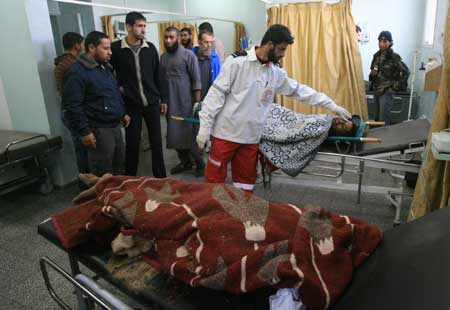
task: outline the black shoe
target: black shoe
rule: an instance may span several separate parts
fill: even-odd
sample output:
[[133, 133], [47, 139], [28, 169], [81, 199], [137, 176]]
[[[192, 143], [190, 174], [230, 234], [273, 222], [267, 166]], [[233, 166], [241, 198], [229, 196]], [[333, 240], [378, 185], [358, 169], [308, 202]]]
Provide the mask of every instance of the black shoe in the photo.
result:
[[195, 176], [196, 178], [201, 177], [203, 177], [205, 173], [205, 169], [204, 167], [200, 168], [197, 167], [195, 170]]
[[185, 171], [192, 170], [192, 165], [185, 165], [181, 163], [180, 163], [169, 171], [171, 172], [169, 173], [173, 174], [177, 174]]

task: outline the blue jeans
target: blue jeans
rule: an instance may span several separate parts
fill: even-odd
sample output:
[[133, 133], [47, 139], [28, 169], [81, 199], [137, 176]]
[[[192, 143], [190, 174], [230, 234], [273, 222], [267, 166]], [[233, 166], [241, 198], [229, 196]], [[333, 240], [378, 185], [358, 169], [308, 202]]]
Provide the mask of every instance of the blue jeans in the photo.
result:
[[393, 98], [392, 91], [387, 91], [387, 92], [380, 96], [375, 96], [375, 98], [377, 109], [377, 114], [376, 121], [384, 121], [386, 125], [391, 125], [392, 121], [391, 108], [392, 110], [393, 102]]

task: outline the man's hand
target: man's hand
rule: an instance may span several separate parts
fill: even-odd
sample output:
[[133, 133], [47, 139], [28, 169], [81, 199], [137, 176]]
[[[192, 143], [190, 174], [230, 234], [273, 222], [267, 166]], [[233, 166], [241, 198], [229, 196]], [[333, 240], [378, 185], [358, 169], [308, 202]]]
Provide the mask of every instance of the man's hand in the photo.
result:
[[352, 117], [352, 115], [344, 108], [340, 106], [336, 106], [338, 107], [333, 111], [332, 112], [336, 114], [338, 116], [343, 119], [350, 120]]
[[161, 114], [165, 115], [167, 113], [168, 107], [167, 103], [162, 103], [160, 104]]
[[193, 115], [195, 118], [196, 113], [197, 115], [201, 109], [202, 105], [202, 103], [200, 102], [195, 102], [193, 106]]
[[378, 74], [378, 66], [375, 66], [371, 69], [370, 76], [377, 76]]
[[199, 149], [203, 150], [209, 143], [210, 139], [210, 135], [208, 134], [203, 134], [199, 133], [196, 138], [197, 146], [198, 144]]
[[123, 119], [123, 125], [126, 129], [130, 124], [131, 122], [131, 118], [130, 116], [126, 114]]
[[96, 147], [96, 139], [93, 133], [91, 133], [87, 135], [81, 137], [81, 141], [84, 146], [88, 148], [92, 148], [95, 149]]

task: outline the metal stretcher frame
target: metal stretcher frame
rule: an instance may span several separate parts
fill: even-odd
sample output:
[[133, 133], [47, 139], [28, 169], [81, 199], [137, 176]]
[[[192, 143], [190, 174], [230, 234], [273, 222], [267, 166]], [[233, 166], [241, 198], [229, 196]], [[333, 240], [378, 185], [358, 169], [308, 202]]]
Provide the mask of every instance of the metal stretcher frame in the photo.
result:
[[[103, 273], [99, 273], [98, 269], [94, 270], [94, 265], [102, 264], [98, 256], [94, 260], [94, 255], [90, 254], [89, 248], [85, 249], [79, 249], [67, 251], [63, 248], [57, 237], [56, 230], [52, 235], [53, 227], [51, 223], [51, 219], [47, 219], [38, 225], [38, 233], [62, 250], [66, 251], [70, 267], [70, 272], [66, 271], [49, 258], [45, 256], [40, 259], [40, 267], [44, 280], [45, 286], [53, 300], [64, 310], [71, 310], [72, 308], [58, 295], [51, 282], [48, 270], [50, 268], [75, 286], [74, 287], [77, 300], [77, 306], [76, 310], [96, 310], [95, 304], [99, 306], [103, 309], [112, 310], [130, 310], [132, 309], [115, 296], [106, 291], [97, 284], [94, 279], [83, 274], [80, 268], [80, 263], [95, 273], [97, 278], [107, 279], [107, 275]], [[117, 283], [108, 282], [125, 292]]]
[[[9, 168], [19, 164], [24, 164], [31, 161], [36, 169], [32, 175], [29, 174], [10, 180], [6, 183], [0, 184], [0, 194], [2, 194], [27, 185], [40, 181], [41, 185], [39, 191], [44, 194], [48, 194], [53, 188], [49, 178], [48, 172], [42, 161], [42, 157], [56, 150], [61, 149], [62, 145], [62, 141], [60, 137], [54, 137], [50, 138], [43, 134], [35, 134], [1, 130], [0, 134], [5, 135], [8, 133], [16, 133], [27, 137], [20, 139], [10, 141], [5, 145], [4, 149], [0, 154], [2, 160], [0, 160], [0, 176]], [[30, 148], [30, 153], [27, 153], [27, 147]]]
[[[332, 153], [318, 153], [313, 162], [321, 162], [337, 164], [339, 168], [334, 176], [320, 173], [308, 172], [302, 172], [303, 174], [324, 177], [333, 178], [337, 181], [326, 181], [322, 180], [314, 181], [297, 178], [294, 183], [291, 177], [278, 174], [276, 176], [276, 182], [282, 184], [292, 184], [324, 189], [351, 191], [357, 191], [357, 203], [360, 204], [361, 200], [361, 193], [383, 194], [392, 204], [396, 210], [393, 222], [395, 225], [401, 223], [400, 216], [402, 204], [403, 192], [403, 176], [393, 172], [406, 172], [419, 173], [420, 165], [388, 160], [379, 159]], [[383, 169], [389, 173], [391, 177], [400, 181], [399, 187], [363, 186], [362, 182], [365, 171], [368, 167], [373, 168]], [[349, 171], [348, 166], [356, 167], [356, 171], [350, 171], [356, 173], [358, 177], [358, 184], [344, 183], [342, 177], [345, 171]], [[264, 182], [266, 186], [270, 191], [270, 185], [273, 179], [273, 173], [266, 173], [264, 177]], [[320, 168], [330, 168], [322, 166]]]
[[[48, 257], [44, 257], [40, 259], [41, 269], [47, 289], [54, 300], [59, 304], [61, 308], [67, 310], [71, 308], [57, 295], [51, 284], [47, 267], [53, 269], [74, 285], [78, 303], [77, 310], [96, 310], [95, 303], [99, 304], [103, 309], [126, 310], [132, 309], [113, 295], [107, 292], [98, 285], [92, 283], [100, 278], [106, 281], [135, 302], [140, 304], [142, 309], [174, 310], [187, 310], [214, 309], [210, 306], [214, 305], [216, 310], [230, 310], [234, 309], [247, 310], [262, 309], [268, 299], [268, 296], [276, 292], [272, 289], [262, 289], [242, 295], [232, 295], [232, 294], [200, 287], [192, 288], [184, 284], [176, 284], [177, 290], [183, 291], [184, 286], [196, 293], [190, 296], [186, 296], [181, 293], [175, 300], [170, 302], [163, 298], [173, 295], [173, 292], [167, 292], [170, 281], [161, 281], [163, 287], [162, 291], [152, 291], [143, 296], [127, 288], [125, 284], [114, 278], [110, 275], [106, 268], [108, 261], [112, 254], [111, 250], [101, 249], [93, 243], [68, 251], [63, 247], [52, 224], [51, 219], [47, 219], [38, 225], [38, 233], [47, 240], [67, 253], [70, 265], [70, 272], [65, 271]], [[96, 277], [88, 277], [81, 273], [80, 264], [93, 272]], [[98, 303], [97, 298], [105, 303], [106, 307]], [[238, 308], [231, 308], [237, 304], [241, 306]], [[91, 294], [97, 296], [92, 301]], [[85, 289], [91, 292], [86, 293]]]
[[[354, 273], [352, 282], [335, 305], [331, 306], [329, 310], [376, 310], [383, 309], [387, 310], [402, 309], [416, 310], [431, 309], [450, 310], [450, 305], [448, 301], [450, 266], [450, 232], [448, 225], [450, 218], [450, 206], [427, 215], [419, 219], [384, 232], [383, 240], [375, 251]], [[90, 280], [83, 282], [78, 264], [79, 262], [132, 298], [139, 300], [132, 292], [123, 289], [120, 283], [111, 282], [104, 272], [107, 258], [100, 259], [85, 249], [78, 249], [68, 252], [72, 275], [66, 273], [65, 277], [77, 287], [79, 305], [79, 310], [93, 310], [93, 304], [87, 298], [92, 298], [102, 306], [101, 300], [107, 306], [103, 309], [128, 310], [131, 309], [119, 301], [111, 294], [106, 294]], [[51, 221], [47, 220], [38, 225], [38, 233], [54, 245], [62, 249]], [[268, 309], [268, 293], [254, 295], [249, 299], [240, 300], [244, 304], [251, 305], [247, 308], [238, 308], [243, 310], [256, 309]], [[221, 307], [220, 300], [212, 291], [209, 307], [200, 309], [231, 309]], [[177, 308], [169, 307], [159, 304], [157, 309], [184, 310], [199, 309], [192, 305], [185, 304]], [[56, 264], [47, 258], [41, 258], [41, 265], [47, 265], [54, 269], [61, 269]], [[103, 269], [91, 268], [103, 263]], [[143, 300], [145, 306], [154, 300]], [[263, 305], [257, 304], [261, 299], [265, 299]], [[44, 277], [49, 282], [48, 275], [45, 271]], [[208, 298], [203, 292], [200, 297]], [[192, 288], [197, 291], [202, 288]]]
[[83, 309], [82, 305], [86, 302], [86, 306], [91, 301], [107, 310], [132, 310], [132, 309], [107, 291], [103, 289], [91, 278], [85, 275], [80, 272], [73, 276], [68, 273], [48, 257], [45, 256], [40, 259], [40, 266], [46, 287], [53, 299], [57, 302], [59, 306], [65, 310], [71, 310], [71, 307], [60, 298], [55, 291], [52, 286], [47, 268], [49, 267], [62, 276], [68, 281], [75, 286], [78, 295], [83, 301], [82, 303], [78, 302], [79, 309]]
[[[418, 142], [409, 143], [407, 148], [398, 150], [390, 150], [386, 152], [373, 153], [363, 156], [345, 154], [328, 152], [318, 152], [316, 156], [310, 163], [310, 167], [315, 167], [319, 163], [335, 164], [337, 167], [319, 165], [319, 168], [335, 170], [335, 174], [327, 174], [314, 172], [302, 171], [302, 174], [329, 178], [336, 181], [314, 180], [298, 178], [294, 178], [277, 173], [270, 172], [264, 164], [262, 167], [263, 181], [265, 189], [271, 190], [271, 184], [275, 174], [277, 183], [325, 189], [351, 191], [357, 192], [357, 203], [360, 204], [361, 200], [361, 193], [367, 193], [380, 194], [384, 195], [395, 208], [395, 216], [392, 224], [397, 225], [401, 223], [400, 218], [401, 211], [404, 193], [404, 185], [405, 173], [418, 173], [420, 168], [419, 164], [411, 163], [407, 163], [423, 153], [425, 146], [425, 141], [416, 141]], [[365, 186], [361, 184], [367, 168], [375, 168], [386, 172], [398, 185], [397, 187], [371, 186]], [[356, 173], [359, 181], [355, 184], [349, 183], [344, 183], [342, 176], [346, 171]], [[349, 152], [353, 144], [346, 142], [347, 148], [344, 152]], [[339, 152], [342, 151], [340, 144], [336, 141], [336, 148]]]

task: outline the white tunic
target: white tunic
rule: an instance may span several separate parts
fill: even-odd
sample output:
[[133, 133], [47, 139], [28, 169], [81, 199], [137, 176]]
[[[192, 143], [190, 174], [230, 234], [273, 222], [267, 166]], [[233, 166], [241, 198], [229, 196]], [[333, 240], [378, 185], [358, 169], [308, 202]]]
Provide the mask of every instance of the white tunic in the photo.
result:
[[209, 91], [203, 102], [200, 117], [200, 129], [199, 134], [212, 135], [218, 138], [242, 144], [254, 144], [260, 141], [267, 113], [276, 93], [292, 97], [299, 101], [323, 107], [333, 112], [338, 107], [334, 101], [324, 94], [319, 92], [288, 77], [286, 71], [270, 62], [264, 65], [259, 62], [256, 55], [254, 46], [246, 56], [233, 57], [229, 56], [222, 67], [221, 71]]

